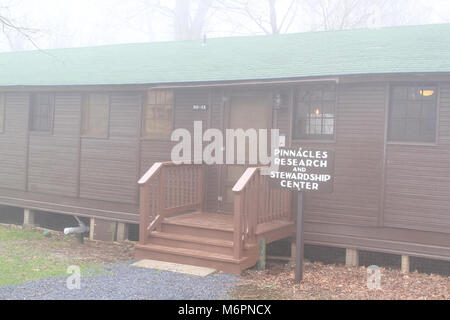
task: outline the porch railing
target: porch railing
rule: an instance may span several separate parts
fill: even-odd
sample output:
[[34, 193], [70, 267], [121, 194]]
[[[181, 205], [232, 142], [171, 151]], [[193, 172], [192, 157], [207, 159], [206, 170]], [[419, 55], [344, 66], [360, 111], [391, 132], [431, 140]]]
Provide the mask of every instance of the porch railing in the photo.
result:
[[147, 241], [149, 234], [157, 229], [165, 217], [191, 210], [202, 210], [204, 206], [204, 192], [205, 170], [204, 165], [185, 164], [177, 165], [171, 162], [166, 162], [162, 163], [155, 163], [145, 175], [139, 180], [140, 190], [140, 243], [143, 244]]
[[266, 223], [278, 220], [291, 220], [291, 192], [287, 190], [277, 189], [271, 188], [269, 184], [269, 176], [260, 174], [265, 168], [260, 167], [258, 168], [248, 168], [233, 188], [234, 196], [234, 257], [239, 260], [242, 256], [244, 246], [252, 243], [256, 243], [257, 237], [257, 226]]

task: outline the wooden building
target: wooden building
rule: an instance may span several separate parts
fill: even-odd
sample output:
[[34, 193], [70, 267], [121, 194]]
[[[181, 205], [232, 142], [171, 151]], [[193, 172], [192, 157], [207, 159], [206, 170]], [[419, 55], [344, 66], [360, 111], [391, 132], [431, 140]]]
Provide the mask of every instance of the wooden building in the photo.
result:
[[305, 200], [305, 241], [309, 244], [347, 248], [349, 253], [364, 250], [444, 260], [450, 259], [450, 24], [378, 29], [230, 38], [175, 42], [134, 44], [0, 54], [0, 204], [24, 208], [26, 221], [31, 224], [34, 210], [91, 218], [92, 237], [105, 239], [114, 230], [124, 230], [128, 224], [140, 224], [140, 243], [137, 247], [138, 256], [217, 267], [227, 271], [238, 272], [255, 264], [257, 257], [257, 240], [264, 236], [269, 242], [293, 236], [295, 210], [290, 192], [271, 190], [255, 168], [220, 165], [173, 165], [168, 163], [173, 145], [169, 137], [175, 128], [193, 129], [193, 121], [202, 121], [204, 128], [279, 128], [289, 144], [335, 150], [335, 178], [333, 194], [307, 194]]

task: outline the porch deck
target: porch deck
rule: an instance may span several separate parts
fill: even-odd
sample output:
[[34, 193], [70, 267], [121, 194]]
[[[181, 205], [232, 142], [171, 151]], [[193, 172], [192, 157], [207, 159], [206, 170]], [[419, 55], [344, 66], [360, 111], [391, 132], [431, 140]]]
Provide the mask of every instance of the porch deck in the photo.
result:
[[176, 166], [170, 163], [154, 165], [141, 181], [140, 243], [136, 247], [136, 258], [141, 259], [150, 259], [215, 268], [220, 271], [239, 274], [244, 270], [256, 264], [258, 257], [258, 240], [264, 237], [268, 243], [292, 236], [295, 226], [291, 213], [291, 193], [281, 190], [273, 190], [269, 188], [267, 177], [261, 176], [258, 168], [251, 168], [246, 171], [233, 190], [235, 194], [235, 204], [234, 213], [228, 214], [204, 211], [204, 165], [188, 165]]
[[171, 223], [175, 224], [188, 225], [200, 227], [208, 229], [219, 229], [228, 231], [233, 232], [233, 216], [230, 214], [220, 213], [202, 212], [196, 211], [198, 212], [193, 212], [184, 214], [177, 216], [167, 218], [166, 220]]
[[[200, 212], [191, 212], [178, 216], [167, 218], [165, 222], [173, 224], [189, 226], [213, 230], [221, 230], [230, 232], [234, 232], [233, 225], [233, 215], [224, 213]], [[258, 225], [256, 229], [257, 240], [264, 238], [271, 242], [276, 241], [280, 239], [285, 238], [287, 234], [293, 233], [295, 224], [293, 221], [281, 220], [275, 220]]]
[[[195, 265], [213, 268], [227, 273], [240, 273], [244, 270], [256, 264], [258, 257], [258, 247], [256, 243], [243, 245], [241, 258], [234, 258], [234, 242], [233, 215], [198, 211], [167, 218], [161, 221], [159, 230], [151, 233], [145, 244], [137, 244], [136, 249], [137, 259], [148, 259]], [[294, 223], [282, 220], [278, 220], [261, 225], [258, 231], [257, 239], [266, 238], [270, 242], [285, 238], [294, 232]]]

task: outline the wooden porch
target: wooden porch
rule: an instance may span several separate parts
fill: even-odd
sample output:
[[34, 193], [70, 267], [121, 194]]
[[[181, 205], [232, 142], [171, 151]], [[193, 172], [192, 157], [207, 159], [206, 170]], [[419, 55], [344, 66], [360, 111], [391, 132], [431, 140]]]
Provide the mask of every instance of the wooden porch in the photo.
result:
[[292, 236], [295, 228], [292, 214], [291, 195], [289, 191], [269, 188], [268, 176], [261, 175], [262, 168], [248, 168], [233, 188], [234, 198], [234, 213], [205, 212], [205, 165], [177, 165], [169, 163], [157, 163], [140, 179], [140, 242], [136, 246], [136, 259], [152, 259], [214, 268], [224, 272], [239, 274], [244, 270], [255, 265], [258, 259], [258, 240], [264, 237], [268, 243]]

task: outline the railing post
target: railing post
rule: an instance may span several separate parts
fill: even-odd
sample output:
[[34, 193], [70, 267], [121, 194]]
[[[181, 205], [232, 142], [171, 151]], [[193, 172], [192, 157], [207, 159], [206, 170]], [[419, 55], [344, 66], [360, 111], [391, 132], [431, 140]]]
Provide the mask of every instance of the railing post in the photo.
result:
[[200, 166], [199, 177], [199, 182], [198, 189], [199, 187], [198, 202], [198, 210], [203, 211], [205, 206], [205, 166], [203, 165]]
[[164, 216], [164, 212], [166, 204], [166, 187], [167, 183], [166, 176], [166, 168], [162, 166], [159, 179], [160, 179], [158, 189], [159, 187], [159, 197], [158, 201], [159, 203], [158, 208], [158, 212], [156, 216], [160, 215], [163, 219]]
[[148, 236], [147, 231], [150, 221], [150, 186], [148, 182], [140, 186], [140, 227], [139, 240], [141, 245], [145, 245]]
[[260, 196], [261, 188], [261, 181], [262, 179], [260, 174], [260, 170], [258, 170], [255, 177], [255, 185], [254, 189], [255, 195], [255, 202], [251, 205], [253, 206], [252, 215], [250, 219], [251, 223], [251, 227], [250, 229], [251, 235], [251, 240], [256, 243], [256, 229], [258, 222], [258, 214], [260, 211], [260, 204], [261, 194]]
[[244, 196], [243, 192], [235, 193], [234, 206], [234, 242], [233, 246], [234, 252], [234, 258], [239, 260], [242, 256], [243, 252], [242, 251], [243, 247], [242, 234], [243, 225], [242, 227], [242, 220], [244, 208]]

